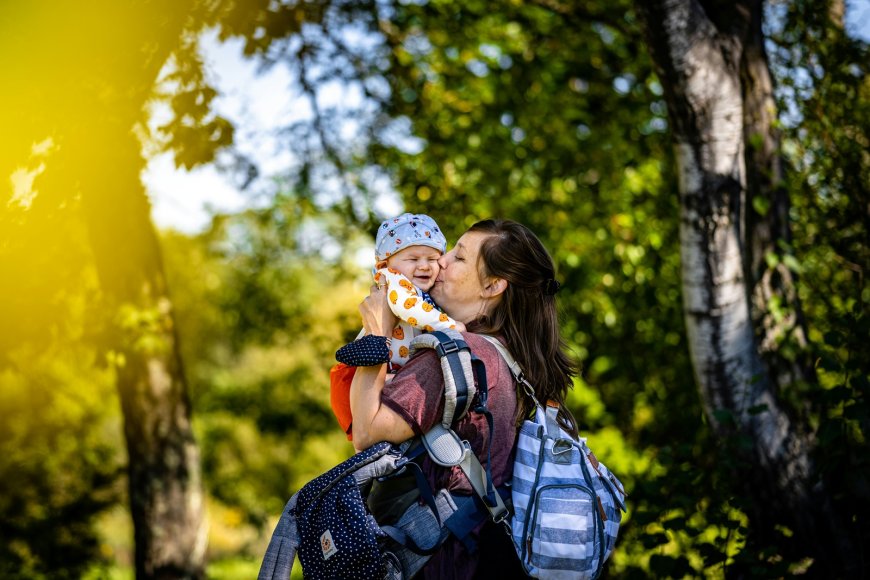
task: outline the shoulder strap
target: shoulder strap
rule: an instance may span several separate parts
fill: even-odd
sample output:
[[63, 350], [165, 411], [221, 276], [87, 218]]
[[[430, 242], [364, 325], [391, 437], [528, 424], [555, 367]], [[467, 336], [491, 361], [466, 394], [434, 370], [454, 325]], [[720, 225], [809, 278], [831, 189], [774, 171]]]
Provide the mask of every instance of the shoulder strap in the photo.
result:
[[522, 386], [525, 392], [539, 409], [543, 409], [543, 407], [537, 399], [533, 387], [525, 377], [523, 372], [520, 366], [503, 343], [494, 337], [486, 335], [479, 335], [493, 345], [507, 364], [516, 381]]
[[487, 335], [479, 335], [493, 345], [508, 365], [512, 374], [518, 383], [523, 381], [523, 373], [521, 368], [504, 344], [494, 337]]
[[439, 358], [444, 378], [445, 396], [445, 405], [441, 424], [448, 430], [453, 422], [463, 417], [468, 411], [477, 390], [475, 383], [473, 364], [476, 359], [471, 353], [467, 344], [460, 333], [454, 330], [444, 330], [420, 335], [411, 342], [410, 352], [412, 356], [423, 348], [430, 348], [435, 350]]
[[494, 488], [490, 469], [483, 467], [467, 441], [462, 441], [452, 429], [445, 429], [441, 424], [437, 424], [422, 437], [423, 444], [431, 459], [436, 463], [445, 467], [459, 466], [492, 518], [497, 523], [501, 523], [510, 515], [500, 495]]
[[561, 437], [562, 430], [558, 423], [557, 419], [560, 405], [553, 401], [548, 401], [546, 407], [542, 406], [535, 396], [533, 387], [524, 376], [522, 371], [519, 365], [504, 345], [497, 339], [493, 337], [485, 335], [480, 335], [494, 346], [509, 366], [514, 377], [534, 403], [536, 406], [536, 421], [545, 427], [547, 433], [551, 436], [555, 438]]

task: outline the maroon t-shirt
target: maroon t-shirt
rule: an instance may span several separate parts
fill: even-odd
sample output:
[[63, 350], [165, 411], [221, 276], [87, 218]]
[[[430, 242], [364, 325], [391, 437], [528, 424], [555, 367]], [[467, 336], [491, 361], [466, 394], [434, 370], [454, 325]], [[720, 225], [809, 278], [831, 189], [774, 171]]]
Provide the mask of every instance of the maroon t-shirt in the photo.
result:
[[[516, 423], [517, 405], [515, 383], [508, 367], [495, 348], [485, 339], [472, 333], [462, 333], [469, 347], [485, 365], [488, 388], [488, 407], [493, 417], [494, 430], [491, 449], [493, 481], [496, 487], [511, 479], [517, 431]], [[416, 435], [422, 435], [441, 420], [444, 406], [444, 393], [443, 376], [440, 363], [434, 351], [427, 349], [410, 360], [382, 390], [381, 402], [400, 415], [411, 427]], [[452, 538], [432, 559], [423, 571], [424, 577], [443, 578], [471, 578], [476, 570], [477, 559], [466, 553], [459, 542]], [[487, 464], [487, 445], [489, 441], [489, 427], [483, 414], [470, 412], [452, 427], [460, 438], [468, 441], [484, 468]], [[472, 494], [472, 489], [459, 466], [448, 469], [438, 466], [426, 456], [422, 467], [434, 490], [445, 488], [459, 494]]]

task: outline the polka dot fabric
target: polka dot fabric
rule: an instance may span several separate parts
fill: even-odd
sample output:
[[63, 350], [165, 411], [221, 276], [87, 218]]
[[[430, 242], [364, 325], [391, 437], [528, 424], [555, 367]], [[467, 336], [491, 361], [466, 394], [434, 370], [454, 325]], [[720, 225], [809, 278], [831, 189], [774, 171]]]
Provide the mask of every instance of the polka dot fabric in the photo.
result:
[[390, 359], [390, 352], [387, 337], [372, 335], [366, 335], [340, 348], [336, 353], [336, 358], [338, 362], [343, 363], [349, 366], [372, 366], [387, 363]]
[[356, 579], [379, 578], [383, 576], [385, 563], [378, 545], [378, 538], [385, 535], [368, 512], [353, 474], [357, 470], [381, 457], [391, 449], [390, 444], [383, 442], [359, 453], [308, 483], [299, 491], [296, 508], [300, 542], [298, 553], [305, 579], [351, 578]]

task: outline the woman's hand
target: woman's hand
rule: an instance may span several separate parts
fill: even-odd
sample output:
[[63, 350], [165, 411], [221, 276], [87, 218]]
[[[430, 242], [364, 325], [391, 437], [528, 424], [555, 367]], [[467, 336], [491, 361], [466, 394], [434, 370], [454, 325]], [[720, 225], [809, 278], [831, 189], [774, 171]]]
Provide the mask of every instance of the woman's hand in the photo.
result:
[[362, 322], [367, 334], [391, 337], [392, 330], [398, 322], [398, 318], [391, 310], [387, 301], [387, 297], [386, 286], [372, 285], [369, 296], [360, 303], [359, 308], [362, 318]]

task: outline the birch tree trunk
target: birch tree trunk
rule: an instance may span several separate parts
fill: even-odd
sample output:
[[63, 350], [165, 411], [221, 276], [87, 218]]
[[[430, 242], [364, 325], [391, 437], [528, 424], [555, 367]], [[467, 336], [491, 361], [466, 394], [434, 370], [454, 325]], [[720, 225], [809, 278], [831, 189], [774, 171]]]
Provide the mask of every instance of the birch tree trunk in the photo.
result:
[[[733, 457], [750, 519], [750, 547], [782, 546], [794, 556], [811, 555], [824, 568], [844, 571], [854, 567], [856, 555], [814, 472], [811, 437], [800, 416], [782, 404], [776, 393], [797, 381], [812, 380], [803, 366], [778, 355], [785, 336], [802, 344], [803, 337], [793, 278], [786, 267], [769, 268], [765, 258], [769, 252], [780, 253], [778, 241], [788, 241], [788, 199], [780, 185], [778, 142], [771, 123], [776, 114], [761, 30], [762, 1], [639, 0], [636, 5], [644, 20], [653, 59], [665, 91], [678, 163], [683, 297], [690, 353], [705, 412], [727, 454]], [[781, 300], [791, 313], [786, 317], [772, 317], [769, 307], [772, 299]], [[787, 526], [794, 534], [786, 541], [774, 526]]]

